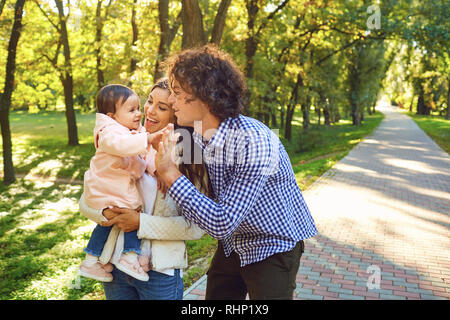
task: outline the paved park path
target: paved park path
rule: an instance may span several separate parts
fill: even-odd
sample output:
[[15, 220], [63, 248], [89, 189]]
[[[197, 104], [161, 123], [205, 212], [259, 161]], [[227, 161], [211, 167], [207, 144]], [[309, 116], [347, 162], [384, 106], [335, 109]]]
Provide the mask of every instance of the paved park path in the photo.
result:
[[[450, 299], [450, 156], [440, 148], [407, 116], [398, 112], [393, 108], [387, 106], [378, 108], [386, 117], [377, 129], [303, 193], [320, 233], [315, 237], [305, 241], [306, 246], [297, 277], [297, 287], [293, 299]], [[185, 291], [184, 299], [204, 299], [206, 280], [206, 275]]]

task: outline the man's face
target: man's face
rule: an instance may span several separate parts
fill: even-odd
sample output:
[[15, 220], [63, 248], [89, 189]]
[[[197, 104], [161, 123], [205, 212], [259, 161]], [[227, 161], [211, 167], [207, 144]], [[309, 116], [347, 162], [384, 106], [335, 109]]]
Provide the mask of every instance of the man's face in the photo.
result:
[[177, 119], [178, 125], [184, 126], [188, 126], [193, 127], [195, 121], [201, 121], [209, 110], [203, 102], [189, 93], [184, 90], [176, 80], [175, 80], [171, 89], [171, 93], [168, 100], [169, 103], [172, 104], [172, 108]]

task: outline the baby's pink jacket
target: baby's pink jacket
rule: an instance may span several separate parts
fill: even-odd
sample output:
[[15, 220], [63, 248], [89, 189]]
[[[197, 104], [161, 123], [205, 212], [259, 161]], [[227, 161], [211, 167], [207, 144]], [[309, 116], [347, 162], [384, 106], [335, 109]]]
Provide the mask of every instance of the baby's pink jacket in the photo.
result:
[[[136, 187], [135, 180], [140, 179], [147, 166], [153, 175], [154, 171], [154, 150], [151, 150], [151, 146], [147, 146], [147, 133], [143, 127], [132, 132], [127, 128], [108, 116], [97, 112], [96, 117], [96, 124], [94, 130], [94, 140], [96, 151], [95, 156], [91, 159], [90, 168], [85, 174], [84, 179], [84, 192], [86, 204], [91, 207], [97, 209], [103, 209], [109, 206], [115, 206], [134, 209], [143, 204]], [[145, 161], [142, 157], [146, 157]]]

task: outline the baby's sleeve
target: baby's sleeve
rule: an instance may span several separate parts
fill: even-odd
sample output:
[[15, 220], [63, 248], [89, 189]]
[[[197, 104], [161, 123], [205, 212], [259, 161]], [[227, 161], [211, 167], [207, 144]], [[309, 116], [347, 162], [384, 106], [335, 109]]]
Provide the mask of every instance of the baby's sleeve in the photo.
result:
[[150, 145], [150, 150], [146, 153], [145, 157], [146, 167], [146, 171], [153, 176], [155, 176], [156, 166], [155, 164], [156, 150], [154, 150]]
[[146, 169], [146, 160], [145, 160], [139, 156], [128, 157], [128, 166], [124, 169], [126, 170], [130, 173], [133, 178], [137, 180], [137, 179], [141, 178], [144, 173]]
[[138, 132], [133, 134], [131, 133], [124, 132], [114, 126], [108, 126], [101, 130], [98, 134], [98, 149], [103, 151], [109, 154], [122, 157], [128, 157], [135, 156], [141, 154], [146, 154], [148, 141], [147, 134], [146, 132]]

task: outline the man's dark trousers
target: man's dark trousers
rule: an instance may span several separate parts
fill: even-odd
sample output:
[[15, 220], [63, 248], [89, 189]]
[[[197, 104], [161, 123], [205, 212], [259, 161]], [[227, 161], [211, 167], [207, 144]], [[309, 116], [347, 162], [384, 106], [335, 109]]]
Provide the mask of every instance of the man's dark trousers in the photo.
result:
[[255, 300], [276, 299], [289, 300], [293, 300], [293, 292], [296, 287], [296, 276], [300, 263], [300, 259], [304, 250], [304, 241], [300, 240], [292, 250], [285, 252], [275, 254], [261, 261], [241, 267], [239, 256], [233, 251], [228, 258], [225, 256], [223, 247], [220, 241], [208, 271], [206, 294], [205, 300], [244, 300], [248, 291], [250, 299]]

